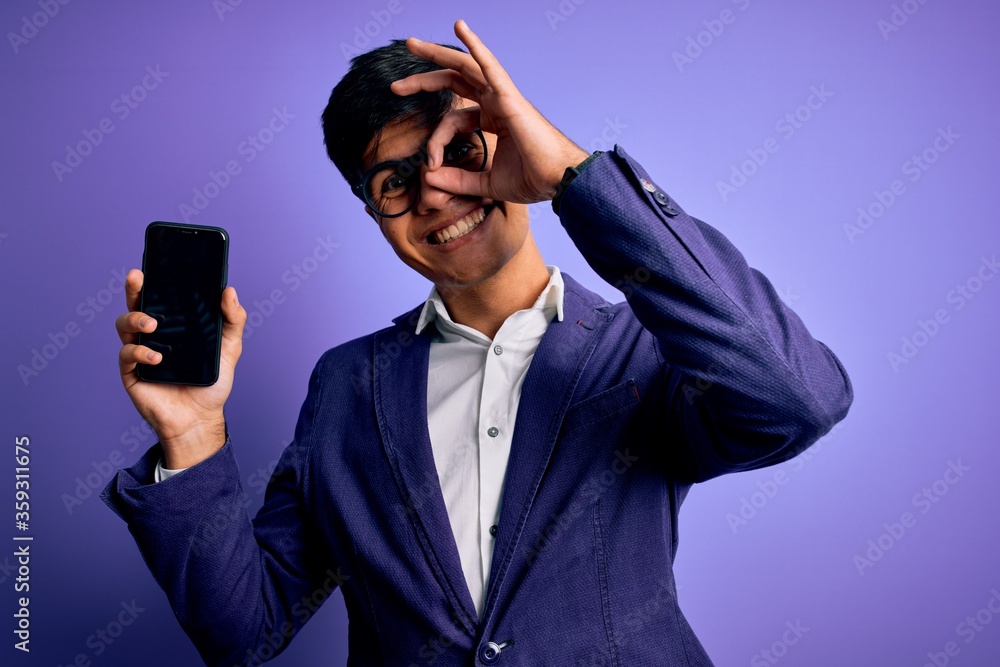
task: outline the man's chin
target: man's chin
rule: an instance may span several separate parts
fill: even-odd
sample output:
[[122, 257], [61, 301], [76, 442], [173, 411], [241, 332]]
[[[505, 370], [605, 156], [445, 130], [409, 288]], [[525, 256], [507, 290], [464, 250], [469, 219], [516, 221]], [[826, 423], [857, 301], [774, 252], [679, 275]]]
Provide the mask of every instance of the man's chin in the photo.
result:
[[468, 265], [462, 260], [459, 265], [443, 267], [432, 276], [427, 276], [430, 281], [435, 284], [441, 294], [445, 297], [450, 293], [458, 293], [470, 288], [474, 288], [497, 275], [505, 264], [494, 266], [475, 257], [469, 257]]

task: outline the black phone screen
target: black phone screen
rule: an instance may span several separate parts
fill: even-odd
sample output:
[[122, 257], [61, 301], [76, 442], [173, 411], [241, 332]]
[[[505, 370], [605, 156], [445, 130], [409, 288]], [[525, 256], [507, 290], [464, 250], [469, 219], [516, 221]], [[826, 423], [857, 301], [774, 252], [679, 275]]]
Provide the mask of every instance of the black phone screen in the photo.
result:
[[226, 282], [228, 255], [228, 234], [220, 228], [159, 222], [147, 226], [143, 259], [144, 281], [140, 301], [140, 310], [158, 321], [156, 330], [149, 334], [140, 334], [139, 343], [161, 353], [163, 357], [158, 365], [137, 364], [137, 373], [140, 380], [204, 386], [214, 384], [218, 377], [222, 322], [221, 298]]

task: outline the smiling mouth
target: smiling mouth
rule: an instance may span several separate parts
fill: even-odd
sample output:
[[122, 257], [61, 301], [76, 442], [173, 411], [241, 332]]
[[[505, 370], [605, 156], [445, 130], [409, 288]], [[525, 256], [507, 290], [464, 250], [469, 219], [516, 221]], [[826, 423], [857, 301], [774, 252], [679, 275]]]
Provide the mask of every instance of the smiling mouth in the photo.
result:
[[426, 237], [428, 243], [435, 245], [439, 245], [446, 244], [459, 238], [466, 235], [478, 226], [492, 210], [493, 205], [490, 205], [478, 208], [461, 219], [443, 229], [432, 232]]

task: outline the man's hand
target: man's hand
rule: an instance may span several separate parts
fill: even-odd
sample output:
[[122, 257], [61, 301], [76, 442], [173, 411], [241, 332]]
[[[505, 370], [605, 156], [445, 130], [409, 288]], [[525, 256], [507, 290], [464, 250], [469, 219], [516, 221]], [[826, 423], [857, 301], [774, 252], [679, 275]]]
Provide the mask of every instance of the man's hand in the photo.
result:
[[116, 319], [116, 329], [123, 345], [119, 353], [119, 364], [123, 385], [141, 416], [148, 422], [159, 438], [164, 454], [164, 467], [170, 469], [189, 467], [211, 456], [225, 444], [225, 424], [223, 408], [232, 388], [235, 366], [242, 349], [242, 335], [247, 316], [246, 311], [239, 305], [235, 289], [228, 286], [222, 295], [223, 324], [219, 378], [214, 385], [203, 387], [144, 382], [136, 376], [136, 363], [156, 365], [163, 359], [161, 354], [137, 343], [138, 332], [151, 333], [157, 326], [156, 320], [137, 310], [144, 276], [138, 269], [132, 269], [126, 278], [125, 288], [127, 312]]
[[[455, 33], [468, 49], [468, 54], [413, 38], [407, 39], [407, 46], [413, 54], [435, 62], [446, 69], [406, 77], [393, 83], [392, 90], [399, 95], [409, 95], [421, 91], [438, 91], [447, 89], [479, 105], [452, 110], [444, 116], [428, 141], [428, 167], [427, 182], [431, 185], [451, 192], [517, 203], [532, 203], [553, 198], [566, 168], [581, 163], [589, 155], [547, 121], [519, 92], [503, 67], [465, 22], [460, 20], [455, 25]], [[441, 167], [443, 150], [456, 133], [470, 132], [478, 128], [497, 136], [497, 144], [490, 166], [484, 172], [471, 172], [456, 168]]]

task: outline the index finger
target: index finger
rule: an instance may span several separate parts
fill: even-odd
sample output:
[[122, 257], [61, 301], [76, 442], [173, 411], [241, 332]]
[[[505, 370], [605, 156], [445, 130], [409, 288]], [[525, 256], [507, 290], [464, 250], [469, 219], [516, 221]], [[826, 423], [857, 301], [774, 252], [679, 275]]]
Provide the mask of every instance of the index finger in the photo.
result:
[[479, 101], [479, 92], [482, 88], [471, 85], [458, 71], [446, 69], [410, 75], [405, 78], [394, 81], [389, 88], [398, 95], [409, 95], [422, 91], [432, 91], [450, 90], [462, 97], [472, 100]]
[[455, 35], [466, 45], [489, 86], [498, 94], [516, 92], [516, 88], [511, 78], [498, 60], [475, 33], [471, 29], [465, 21], [460, 19], [455, 23]]

